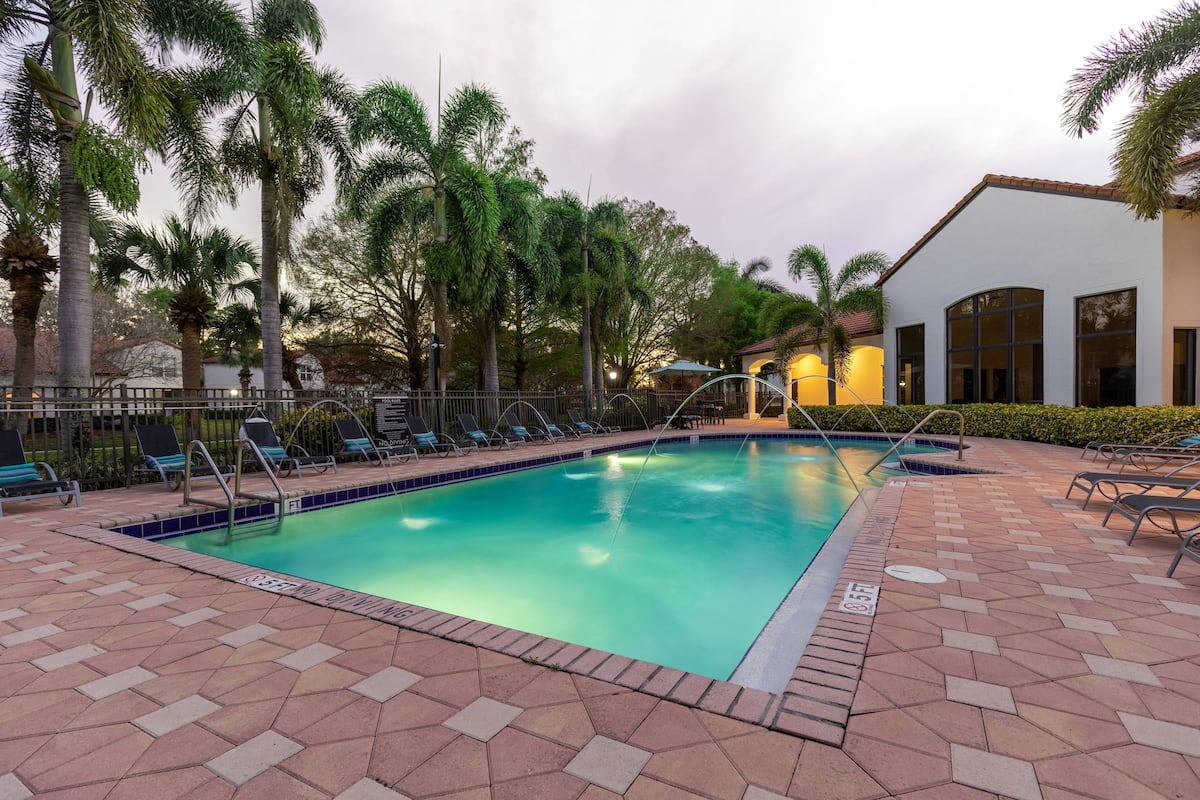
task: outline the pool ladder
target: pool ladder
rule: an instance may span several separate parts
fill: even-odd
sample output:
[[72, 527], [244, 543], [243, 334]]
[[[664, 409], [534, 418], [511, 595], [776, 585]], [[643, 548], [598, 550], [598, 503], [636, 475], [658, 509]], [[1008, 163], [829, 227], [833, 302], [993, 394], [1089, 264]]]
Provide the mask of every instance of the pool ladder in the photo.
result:
[[963, 459], [965, 425], [965, 418], [961, 412], [948, 409], [935, 409], [923, 418], [907, 433], [902, 437], [880, 458], [863, 474], [869, 474], [885, 462], [887, 458], [899, 449], [905, 442], [919, 431], [929, 421], [938, 415], [948, 415], [957, 417], [959, 421], [958, 448], [958, 461]]
[[[228, 514], [224, 544], [230, 544], [235, 526], [235, 507], [237, 498], [257, 500], [276, 504], [276, 513], [270, 525], [271, 532], [278, 532], [282, 525], [282, 519], [286, 512], [286, 496], [274, 473], [274, 469], [256, 445], [249, 440], [241, 440], [237, 453], [234, 474], [234, 485], [231, 490], [225, 474], [216, 464], [203, 442], [199, 440], [192, 440], [187, 446], [185, 453], [185, 467], [183, 481], [183, 505], [200, 504], [220, 509], [226, 509]], [[193, 496], [191, 491], [192, 467], [192, 457], [194, 453], [199, 455], [225, 495], [225, 503], [205, 498]], [[268, 495], [242, 490], [241, 483], [245, 455], [248, 451], [262, 469], [274, 488], [274, 495]], [[256, 526], [256, 532], [261, 532], [261, 526]]]

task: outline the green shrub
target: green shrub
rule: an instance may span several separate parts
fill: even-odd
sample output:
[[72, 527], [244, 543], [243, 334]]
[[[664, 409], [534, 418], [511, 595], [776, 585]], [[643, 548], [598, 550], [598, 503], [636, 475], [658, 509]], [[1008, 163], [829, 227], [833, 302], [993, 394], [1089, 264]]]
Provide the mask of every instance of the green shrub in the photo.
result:
[[[969, 404], [965, 405], [854, 406], [804, 406], [804, 410], [821, 429], [866, 432], [906, 432], [934, 409], [952, 409], [963, 413], [966, 436], [1021, 440], [1080, 447], [1090, 441], [1138, 442], [1163, 434], [1180, 431], [1200, 431], [1200, 408], [1193, 406], [1118, 407], [1090, 408], [1024, 404]], [[927, 423], [923, 431], [936, 434], [958, 434], [958, 419], [949, 415], [942, 415]], [[806, 429], [812, 425], [794, 405], [788, 412], [789, 427]]]

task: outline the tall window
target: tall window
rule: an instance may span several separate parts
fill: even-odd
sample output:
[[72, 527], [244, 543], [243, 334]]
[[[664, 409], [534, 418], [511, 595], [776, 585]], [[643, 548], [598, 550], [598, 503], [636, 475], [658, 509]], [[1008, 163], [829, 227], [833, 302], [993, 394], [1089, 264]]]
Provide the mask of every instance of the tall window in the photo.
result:
[[995, 402], [1039, 403], [1043, 401], [1043, 291], [1034, 289], [1009, 288], [990, 291], [963, 300], [947, 309], [947, 377], [948, 399], [951, 403]]
[[1076, 396], [1077, 405], [1095, 407], [1136, 404], [1136, 289], [1076, 298], [1077, 365]]
[[925, 339], [924, 324], [901, 327], [896, 330], [897, 342], [897, 377], [896, 396], [898, 404], [923, 404], [925, 400], [924, 372], [925, 368]]
[[1173, 404], [1177, 406], [1195, 405], [1196, 369], [1196, 329], [1175, 329], [1173, 345]]

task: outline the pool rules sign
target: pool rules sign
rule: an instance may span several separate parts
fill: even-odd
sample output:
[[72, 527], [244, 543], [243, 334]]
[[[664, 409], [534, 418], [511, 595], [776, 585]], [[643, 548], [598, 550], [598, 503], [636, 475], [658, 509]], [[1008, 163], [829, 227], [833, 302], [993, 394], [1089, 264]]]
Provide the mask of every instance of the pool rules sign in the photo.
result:
[[860, 615], [871, 616], [875, 614], [879, 593], [879, 586], [852, 582], [847, 587], [837, 609], [842, 612]]

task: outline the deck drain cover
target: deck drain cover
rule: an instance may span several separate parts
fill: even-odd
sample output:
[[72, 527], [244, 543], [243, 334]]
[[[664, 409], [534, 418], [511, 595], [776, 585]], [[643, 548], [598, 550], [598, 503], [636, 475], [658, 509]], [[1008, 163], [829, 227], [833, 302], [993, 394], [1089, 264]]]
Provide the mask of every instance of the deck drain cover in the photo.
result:
[[883, 572], [892, 577], [913, 582], [929, 584], [941, 583], [947, 580], [946, 576], [937, 571], [917, 566], [901, 565], [893, 565], [885, 568]]

